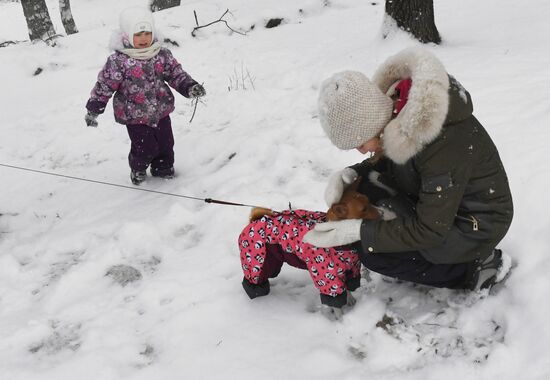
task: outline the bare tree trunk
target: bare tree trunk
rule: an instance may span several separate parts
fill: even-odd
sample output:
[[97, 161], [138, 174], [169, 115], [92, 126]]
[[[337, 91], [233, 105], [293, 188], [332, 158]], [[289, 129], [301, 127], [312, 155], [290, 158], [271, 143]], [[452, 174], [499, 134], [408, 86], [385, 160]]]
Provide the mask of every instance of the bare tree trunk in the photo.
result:
[[71, 9], [70, 0], [59, 0], [59, 6], [61, 18], [65, 31], [67, 35], [78, 33], [78, 30], [75, 23], [72, 13]]
[[173, 7], [178, 6], [180, 6], [181, 2], [181, 0], [151, 0], [150, 4], [150, 8], [152, 12], [154, 12]]
[[44, 0], [21, 0], [23, 10], [27, 23], [29, 35], [31, 41], [36, 41], [38, 40], [47, 41], [55, 36], [55, 30], [50, 18], [48, 10]]
[[433, 43], [438, 44], [442, 41], [437, 28], [434, 19], [433, 0], [386, 0], [385, 7], [386, 15], [392, 18], [400, 29], [410, 33], [422, 43]]

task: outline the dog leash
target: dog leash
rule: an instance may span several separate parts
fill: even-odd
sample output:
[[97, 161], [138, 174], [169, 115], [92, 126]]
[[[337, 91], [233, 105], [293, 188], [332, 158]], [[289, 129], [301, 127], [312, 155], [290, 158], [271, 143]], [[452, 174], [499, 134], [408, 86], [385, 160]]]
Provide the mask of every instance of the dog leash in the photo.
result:
[[66, 175], [51, 172], [5, 164], [0, 163], [0, 167], [4, 167], [19, 170], [46, 175], [81, 181], [103, 185], [145, 192], [194, 200], [204, 201], [206, 203], [211, 203], [215, 204], [248, 207], [253, 208], [262, 206], [257, 206], [248, 204], [231, 202], [209, 198], [202, 198], [167, 192], [141, 188], [107, 182]]

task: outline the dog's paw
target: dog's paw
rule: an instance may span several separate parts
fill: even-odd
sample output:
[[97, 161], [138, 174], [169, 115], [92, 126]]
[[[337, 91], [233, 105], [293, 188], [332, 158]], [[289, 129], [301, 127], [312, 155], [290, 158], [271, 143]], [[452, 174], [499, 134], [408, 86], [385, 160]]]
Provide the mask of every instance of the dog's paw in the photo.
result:
[[355, 298], [354, 298], [352, 294], [348, 289], [347, 293], [347, 297], [346, 304], [347, 307], [353, 307], [356, 303], [357, 302]]
[[343, 316], [343, 312], [342, 308], [334, 307], [322, 304], [320, 310], [322, 315], [323, 315], [328, 319], [331, 321], [338, 321], [342, 320]]

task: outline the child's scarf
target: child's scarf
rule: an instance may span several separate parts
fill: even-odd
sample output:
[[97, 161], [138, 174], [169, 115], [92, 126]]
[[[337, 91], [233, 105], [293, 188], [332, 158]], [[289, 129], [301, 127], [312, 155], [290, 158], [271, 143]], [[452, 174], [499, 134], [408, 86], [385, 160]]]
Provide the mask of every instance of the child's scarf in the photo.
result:
[[146, 48], [139, 49], [135, 48], [126, 48], [118, 49], [118, 51], [127, 55], [132, 58], [142, 60], [146, 60], [155, 57], [159, 53], [162, 46], [162, 42], [156, 41], [150, 46]]

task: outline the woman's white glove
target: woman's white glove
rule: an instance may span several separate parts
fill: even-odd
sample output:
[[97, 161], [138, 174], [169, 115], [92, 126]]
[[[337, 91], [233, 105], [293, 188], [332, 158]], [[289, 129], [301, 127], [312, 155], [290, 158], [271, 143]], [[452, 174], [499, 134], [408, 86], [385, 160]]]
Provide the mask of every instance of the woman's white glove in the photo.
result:
[[358, 177], [358, 173], [354, 169], [350, 168], [345, 168], [345, 169], [335, 172], [330, 176], [328, 182], [327, 186], [325, 190], [325, 200], [328, 206], [330, 207], [334, 204], [340, 201], [342, 196], [345, 189], [354, 182]]
[[323, 248], [340, 246], [350, 244], [360, 240], [360, 230], [363, 219], [348, 219], [344, 220], [322, 223], [318, 223], [315, 227], [304, 235], [303, 242], [308, 243], [314, 246]]

